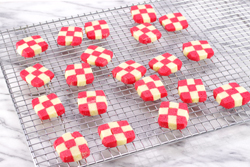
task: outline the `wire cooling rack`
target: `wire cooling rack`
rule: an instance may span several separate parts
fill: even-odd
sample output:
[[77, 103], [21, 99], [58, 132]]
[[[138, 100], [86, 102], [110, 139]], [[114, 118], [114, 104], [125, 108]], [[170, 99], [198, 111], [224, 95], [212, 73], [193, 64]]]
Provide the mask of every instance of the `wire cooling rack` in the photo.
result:
[[[173, 0], [171, 1], [159, 1], [149, 2], [155, 9], [158, 17], [173, 12], [181, 12], [187, 19], [189, 23], [188, 29], [177, 32], [166, 32], [158, 21], [152, 24], [161, 31], [162, 37], [159, 41], [146, 45], [138, 43], [130, 34], [130, 28], [138, 24], [133, 22], [130, 12], [130, 6], [126, 6], [78, 16], [51, 21], [13, 29], [0, 32], [0, 44], [1, 66], [11, 96], [13, 101], [35, 165], [40, 166], [83, 166], [110, 160], [148, 148], [168, 143], [233, 125], [250, 120], [250, 104], [228, 110], [218, 105], [212, 95], [213, 89], [229, 82], [237, 82], [249, 91], [250, 89], [249, 67], [250, 31], [249, 27], [250, 1], [220, 0], [215, 1]], [[148, 67], [149, 60], [166, 52], [173, 54], [183, 61], [183, 66], [181, 70], [167, 77], [160, 76], [168, 92], [168, 97], [154, 102], [145, 102], [140, 98], [132, 85], [125, 85], [112, 77], [111, 70], [119, 64], [127, 60], [132, 59], [148, 68], [145, 77], [156, 73]], [[180, 131], [173, 131], [159, 127], [157, 121], [159, 104], [166, 100], [181, 102], [177, 90], [177, 81], [186, 78], [202, 78], [207, 91], [208, 97], [206, 102], [195, 104], [189, 104], [190, 118], [187, 128]], [[68, 87], [63, 74], [67, 64], [80, 63], [80, 54], [92, 43], [106, 48], [114, 52], [114, 59], [105, 67], [92, 67], [95, 79], [92, 84], [82, 87]], [[57, 35], [61, 27], [69, 25], [83, 27], [85, 22], [100, 19], [107, 20], [112, 34], [105, 40], [90, 41], [85, 36], [81, 45], [76, 47], [66, 46], [58, 46], [56, 42]], [[77, 163], [71, 163], [67, 164], [62, 162], [53, 148], [53, 143], [56, 138], [67, 132], [80, 131], [88, 142], [91, 154], [88, 158]], [[118, 120], [127, 120], [133, 128], [136, 134], [136, 139], [131, 143], [114, 148], [105, 148], [102, 144], [97, 132], [97, 127], [104, 123]], [[79, 91], [104, 89], [108, 100], [108, 111], [100, 116], [84, 117], [79, 114], [77, 103], [77, 95]], [[32, 108], [31, 100], [36, 97], [54, 92], [58, 95], [65, 107], [66, 113], [61, 117], [41, 122]], [[36, 63], [40, 63], [55, 73], [54, 79], [47, 86], [36, 89], [24, 82], [18, 74], [21, 70]], [[15, 43], [23, 38], [32, 35], [40, 35], [49, 45], [47, 52], [33, 58], [25, 59], [16, 53]], [[213, 59], [196, 62], [188, 60], [182, 53], [182, 43], [193, 40], [208, 40], [215, 52]]]

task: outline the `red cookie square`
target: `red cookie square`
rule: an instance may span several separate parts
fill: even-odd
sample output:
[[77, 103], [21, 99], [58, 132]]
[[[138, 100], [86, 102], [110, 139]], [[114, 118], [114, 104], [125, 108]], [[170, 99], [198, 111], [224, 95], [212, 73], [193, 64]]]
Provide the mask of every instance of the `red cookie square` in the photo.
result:
[[135, 22], [140, 24], [142, 23], [146, 23], [155, 22], [157, 18], [156, 15], [155, 11], [151, 5], [150, 4], [146, 4], [144, 5], [140, 5], [132, 6], [131, 9], [131, 13], [133, 18]]
[[70, 27], [62, 27], [58, 35], [57, 42], [59, 45], [66, 46], [70, 45], [72, 46], [76, 46], [81, 44], [82, 42], [83, 37], [83, 33], [82, 28], [78, 27], [68, 26]]
[[168, 14], [161, 17], [159, 19], [160, 24], [168, 31], [178, 31], [184, 29], [186, 29], [188, 27], [188, 23], [185, 17], [180, 13], [170, 13], [172, 14]]
[[99, 39], [103, 39], [107, 38], [110, 34], [109, 26], [108, 25], [106, 21], [104, 20], [97, 20], [99, 21], [94, 21], [85, 23], [85, 31], [87, 35], [88, 38], [92, 40]]

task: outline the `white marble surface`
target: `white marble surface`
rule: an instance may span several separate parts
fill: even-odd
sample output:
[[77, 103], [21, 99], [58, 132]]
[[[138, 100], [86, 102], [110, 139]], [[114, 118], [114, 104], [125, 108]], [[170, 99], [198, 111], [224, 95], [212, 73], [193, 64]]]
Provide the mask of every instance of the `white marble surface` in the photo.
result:
[[[187, 166], [185, 167], [206, 166], [212, 167], [221, 166], [225, 167], [234, 166], [238, 166], [245, 167], [250, 166], [250, 126], [249, 122], [244, 124], [190, 138], [180, 142], [145, 150], [141, 152], [116, 160], [96, 165], [99, 166], [119, 166], [123, 167], [132, 166]], [[13, 1], [9, 0], [7, 1], [0, 1], [0, 30], [2, 30], [23, 25], [31, 24], [73, 15], [114, 7], [128, 4], [139, 1], [137, 0], [108, 0], [102, 1], [98, 0], [84, 1], [70, 0], [72, 1], [47, 1], [43, 0], [37, 1]], [[24, 167], [33, 166], [33, 163], [21, 127], [6, 86], [2, 73], [0, 73], [0, 87], [1, 91], [0, 96], [0, 105], [2, 108], [0, 114], [0, 167], [15, 166]]]

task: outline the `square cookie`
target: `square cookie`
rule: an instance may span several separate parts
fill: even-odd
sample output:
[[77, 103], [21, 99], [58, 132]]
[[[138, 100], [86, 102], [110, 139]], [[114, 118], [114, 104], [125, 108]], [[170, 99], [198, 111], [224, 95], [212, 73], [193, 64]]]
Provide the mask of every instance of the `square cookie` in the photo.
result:
[[108, 25], [106, 21], [104, 20], [97, 20], [99, 21], [94, 21], [85, 23], [85, 31], [87, 35], [88, 38], [92, 40], [100, 39], [104, 39], [108, 37], [110, 34], [110, 30]]
[[146, 4], [144, 5], [140, 5], [132, 6], [131, 9], [132, 18], [133, 18], [135, 22], [140, 24], [142, 23], [146, 23], [155, 22], [157, 18], [156, 15], [155, 11], [151, 5], [150, 4]]
[[104, 48], [98, 46], [92, 45], [90, 45], [81, 56], [82, 61], [91, 65], [93, 65], [103, 67], [107, 65], [111, 60], [113, 56], [113, 52]]
[[71, 162], [76, 162], [87, 158], [90, 154], [90, 150], [89, 150], [87, 142], [83, 136], [77, 131], [70, 133], [69, 132], [62, 135], [62, 137], [57, 138], [54, 143], [53, 145], [55, 149], [59, 155], [62, 161], [66, 163]]
[[66, 46], [70, 45], [73, 46], [77, 46], [81, 44], [82, 42], [83, 37], [83, 33], [82, 28], [78, 27], [68, 26], [70, 27], [62, 27], [58, 35], [57, 41], [58, 45]]
[[84, 63], [80, 64], [74, 64], [68, 65], [65, 71], [65, 75], [66, 81], [68, 85], [79, 86], [85, 86], [87, 84], [91, 84], [94, 80], [94, 76], [92, 72], [92, 70], [89, 65], [90, 64]]
[[126, 84], [132, 84], [139, 80], [141, 77], [145, 75], [147, 69], [143, 66], [141, 64], [134, 62], [136, 61], [130, 60], [123, 63], [122, 63], [116, 67], [112, 70], [113, 77], [120, 81]]
[[173, 31], [178, 31], [184, 29], [186, 29], [188, 27], [188, 23], [185, 17], [180, 13], [170, 13], [172, 14], [168, 14], [161, 17], [159, 19], [160, 24], [168, 31], [172, 32]]
[[189, 118], [189, 112], [188, 107], [186, 103], [178, 103], [172, 102], [166, 101], [168, 102], [162, 102], [159, 109], [159, 115], [158, 120], [159, 126], [173, 130], [180, 129], [178, 130], [184, 129], [187, 125]]
[[33, 36], [27, 37], [21, 40], [16, 43], [16, 49], [18, 53], [22, 56], [26, 58], [29, 58], [34, 57], [34, 56], [46, 51], [48, 48], [48, 43], [47, 43], [38, 35]]
[[122, 121], [112, 122], [106, 124], [100, 125], [98, 128], [98, 132], [101, 139], [102, 140], [102, 144], [106, 147], [114, 147], [126, 144], [132, 142], [135, 138], [135, 134], [132, 128], [126, 120]]
[[45, 120], [60, 116], [61, 115], [65, 113], [65, 109], [60, 100], [57, 96], [56, 94], [52, 93], [48, 95], [44, 95], [39, 97], [32, 100], [32, 106], [36, 113], [39, 117], [41, 120]]
[[227, 109], [229, 109], [240, 106], [244, 105], [250, 101], [250, 93], [243, 87], [242, 87], [237, 83], [233, 82], [214, 89], [213, 94], [214, 97], [218, 103], [222, 106]]
[[145, 101], [154, 101], [167, 96], [167, 91], [164, 86], [163, 84], [157, 75], [150, 75], [152, 76], [144, 77], [144, 78], [140, 80], [135, 83], [135, 89], [136, 89], [139, 96]]
[[102, 114], [106, 112], [107, 110], [107, 102], [105, 94], [102, 90], [97, 90], [95, 91], [90, 91], [80, 92], [78, 95], [78, 105], [80, 114], [84, 115], [85, 116], [93, 116]]
[[133, 37], [138, 41], [143, 44], [151, 43], [161, 38], [162, 35], [161, 32], [152, 25], [149, 23], [145, 23], [141, 24], [137, 26], [131, 28], [130, 30]]
[[163, 55], [160, 55], [152, 59], [149, 63], [149, 67], [160, 74], [160, 75], [165, 76], [169, 76], [171, 74], [176, 72], [181, 69], [182, 65], [182, 61], [173, 55], [172, 55], [168, 53], [164, 53]]
[[36, 64], [33, 66], [31, 66], [21, 71], [20, 74], [21, 78], [29, 84], [33, 86], [34, 87], [40, 87], [46, 84], [51, 81], [54, 77], [54, 73], [46, 68], [40, 64]]
[[206, 91], [202, 81], [201, 79], [185, 79], [187, 80], [182, 80], [178, 81], [178, 94], [179, 94], [182, 101], [186, 103], [195, 103], [202, 102], [206, 101], [207, 97]]

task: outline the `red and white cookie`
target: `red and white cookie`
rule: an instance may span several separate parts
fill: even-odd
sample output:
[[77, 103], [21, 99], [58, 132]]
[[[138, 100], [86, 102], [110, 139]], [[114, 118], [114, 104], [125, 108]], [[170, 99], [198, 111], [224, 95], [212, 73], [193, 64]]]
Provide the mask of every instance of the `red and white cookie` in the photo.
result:
[[78, 105], [80, 114], [84, 115], [85, 116], [93, 116], [102, 114], [106, 112], [107, 110], [107, 102], [105, 94], [102, 90], [98, 90], [96, 91], [90, 91], [80, 92], [78, 95]]
[[59, 45], [66, 46], [70, 45], [73, 46], [77, 46], [81, 44], [82, 42], [83, 37], [83, 33], [82, 28], [78, 27], [68, 26], [70, 27], [62, 27], [58, 35], [57, 42]]
[[157, 17], [156, 16], [155, 10], [153, 8], [150, 4], [146, 4], [144, 5], [140, 5], [132, 6], [131, 9], [131, 13], [133, 18], [135, 22], [140, 24], [143, 23], [148, 23], [156, 21]]
[[87, 84], [91, 84], [94, 80], [94, 76], [92, 72], [92, 70], [89, 65], [90, 64], [84, 63], [80, 64], [74, 64], [68, 65], [65, 71], [65, 75], [66, 81], [68, 85], [79, 86], [85, 86]]
[[136, 89], [139, 96], [145, 101], [154, 101], [167, 96], [167, 91], [164, 86], [163, 84], [157, 75], [150, 75], [152, 76], [144, 77], [144, 78], [140, 80], [135, 83], [135, 89]]
[[57, 96], [56, 94], [52, 93], [48, 95], [44, 95], [39, 97], [32, 100], [32, 105], [34, 110], [41, 120], [45, 120], [50, 119], [54, 117], [57, 117], [65, 113], [65, 109], [60, 100]]
[[132, 142], [135, 138], [135, 134], [132, 128], [126, 120], [122, 121], [112, 122], [106, 124], [100, 125], [98, 128], [98, 132], [101, 139], [102, 140], [102, 144], [106, 147], [114, 147], [126, 144]]
[[33, 86], [34, 87], [40, 87], [46, 84], [51, 81], [54, 77], [54, 73], [46, 68], [40, 64], [36, 64], [33, 66], [31, 66], [21, 71], [20, 74], [21, 78], [29, 84]]
[[55, 141], [53, 146], [59, 155], [62, 161], [66, 163], [71, 162], [76, 162], [87, 158], [90, 154], [90, 150], [89, 150], [87, 142], [83, 136], [77, 131], [70, 133], [69, 132], [62, 135], [62, 137], [57, 138]]
[[159, 73], [160, 75], [165, 76], [169, 76], [171, 74], [176, 72], [181, 69], [182, 65], [182, 61], [173, 55], [172, 55], [168, 53], [164, 53], [163, 55], [160, 55], [154, 58], [148, 63], [150, 68]]
[[34, 56], [46, 51], [48, 48], [48, 44], [38, 35], [34, 35], [36, 36], [31, 36], [23, 39], [17, 42], [16, 45], [17, 52], [22, 56], [26, 58], [34, 57]]
[[97, 20], [99, 21], [94, 21], [85, 23], [85, 31], [87, 35], [88, 38], [92, 40], [99, 39], [103, 39], [107, 38], [110, 34], [110, 30], [108, 25], [106, 21], [104, 20]]
[[162, 35], [161, 32], [152, 25], [149, 23], [145, 23], [141, 24], [137, 26], [131, 28], [130, 30], [133, 37], [138, 41], [143, 44], [151, 43], [161, 38]]
[[126, 84], [132, 84], [139, 80], [141, 77], [145, 75], [147, 69], [143, 66], [141, 64], [134, 62], [136, 61], [130, 60], [123, 63], [122, 63], [116, 67], [112, 70], [113, 77], [120, 81]]
[[168, 102], [162, 102], [159, 109], [159, 115], [158, 120], [159, 126], [173, 130], [180, 129], [178, 130], [184, 129], [187, 125], [189, 118], [189, 112], [188, 107], [186, 103], [178, 103], [172, 102], [166, 101]]
[[93, 65], [103, 67], [107, 65], [111, 60], [113, 56], [113, 52], [104, 48], [98, 46], [92, 45], [90, 46], [89, 46], [81, 56], [82, 61], [91, 65]]
[[202, 81], [201, 79], [185, 79], [187, 80], [182, 80], [178, 81], [178, 94], [179, 94], [182, 101], [186, 103], [195, 103], [202, 102], [206, 101], [207, 97], [206, 91]]
[[234, 82], [232, 83], [230, 83], [217, 88], [213, 91], [213, 95], [217, 102], [222, 106], [227, 109], [229, 109], [240, 106], [244, 105], [250, 101], [250, 93], [243, 87]]
[[193, 41], [186, 43], [183, 44], [183, 52], [185, 56], [191, 60], [195, 61], [199, 61], [205, 59], [209, 59], [214, 55], [214, 51], [213, 50], [207, 41], [203, 40], [199, 40], [201, 41]]
[[172, 14], [168, 14], [161, 17], [159, 19], [160, 24], [168, 31], [178, 31], [184, 29], [186, 29], [188, 27], [188, 23], [185, 17], [180, 13], [170, 13]]

